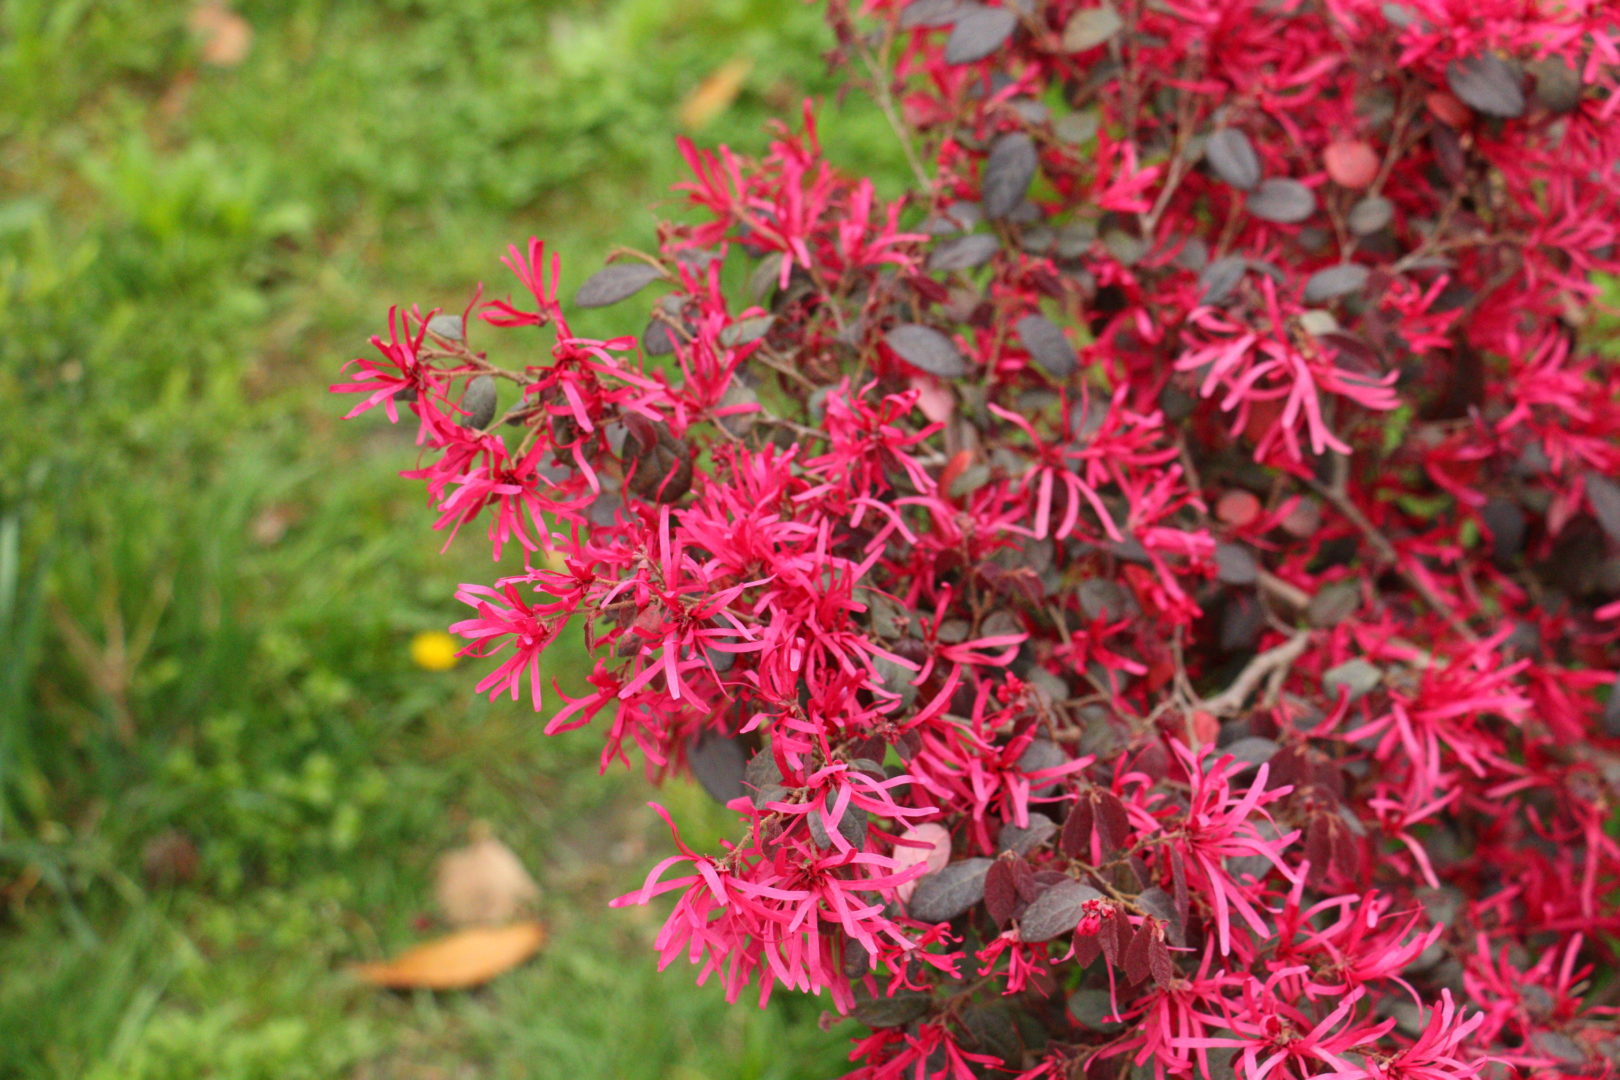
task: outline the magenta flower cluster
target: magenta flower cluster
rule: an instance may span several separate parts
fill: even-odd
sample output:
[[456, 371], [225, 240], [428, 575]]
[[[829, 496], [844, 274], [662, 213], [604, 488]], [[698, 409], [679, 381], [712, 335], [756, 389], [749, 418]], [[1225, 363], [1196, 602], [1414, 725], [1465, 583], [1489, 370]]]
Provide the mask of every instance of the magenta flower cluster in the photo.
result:
[[[399, 311], [337, 389], [416, 425], [422, 480], [442, 531], [476, 528], [523, 569], [458, 593], [469, 614], [451, 628], [486, 666], [478, 690], [527, 701], [552, 733], [596, 724], [608, 765], [638, 758], [653, 777], [691, 772], [737, 816], [735, 836], [717, 852], [674, 846], [621, 904], [672, 903], [656, 949], [761, 1004], [780, 988], [818, 994], [865, 1025], [850, 1058], [856, 1080], [1114, 1077], [1377, 1080], [1612, 1076], [1620, 1067], [1620, 829], [1620, 482], [1620, 382], [1603, 352], [1603, 279], [1620, 271], [1620, 11], [1599, 0], [832, 0], [835, 59], [889, 120], [914, 175], [895, 200], [830, 165], [810, 108], [757, 159], [684, 143], [686, 218], [660, 226], [655, 252], [623, 252], [562, 303], [558, 262], [534, 239], [505, 258], [517, 287], [452, 314]], [[581, 632], [595, 660], [580, 697], [544, 687], [546, 650]], [[577, 337], [565, 312], [639, 297], [642, 315], [617, 339]]]

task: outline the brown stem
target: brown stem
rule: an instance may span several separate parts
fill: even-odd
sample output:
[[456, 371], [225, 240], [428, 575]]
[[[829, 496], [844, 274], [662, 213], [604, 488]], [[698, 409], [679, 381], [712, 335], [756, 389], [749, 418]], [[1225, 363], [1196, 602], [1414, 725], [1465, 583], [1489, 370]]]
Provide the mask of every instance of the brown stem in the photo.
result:
[[1275, 677], [1278, 681], [1304, 652], [1309, 643], [1309, 632], [1301, 631], [1283, 643], [1254, 656], [1224, 691], [1199, 703], [1202, 709], [1218, 717], [1236, 712], [1259, 685], [1268, 678]]

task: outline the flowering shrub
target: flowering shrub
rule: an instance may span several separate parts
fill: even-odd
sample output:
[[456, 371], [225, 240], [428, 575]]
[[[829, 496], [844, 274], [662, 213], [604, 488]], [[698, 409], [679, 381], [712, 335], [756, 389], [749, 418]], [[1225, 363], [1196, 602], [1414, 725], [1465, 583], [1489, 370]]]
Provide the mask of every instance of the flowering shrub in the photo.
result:
[[[604, 765], [638, 756], [655, 778], [689, 770], [738, 816], [724, 851], [675, 848], [620, 905], [673, 898], [657, 950], [762, 1003], [778, 986], [821, 994], [865, 1024], [851, 1078], [1328, 1077], [1610, 1076], [1618, 1061], [1614, 936], [1620, 931], [1620, 697], [1609, 704], [1620, 613], [1620, 385], [1582, 335], [1620, 232], [1619, 31], [1610, 5], [1580, 0], [1003, 0], [867, 0], [830, 6], [839, 50], [904, 142], [916, 186], [893, 203], [826, 162], [810, 111], [758, 161], [683, 144], [691, 217], [582, 282], [571, 307], [609, 306], [658, 286], [640, 336], [588, 340], [570, 331], [556, 262], [537, 240], [510, 251], [511, 299], [473, 300], [460, 315], [398, 311], [340, 390], [416, 422], [423, 480], [443, 530], [484, 529], [495, 553], [521, 549], [524, 571], [461, 591], [463, 655], [485, 659], [480, 691], [528, 700], [553, 732], [600, 725]], [[540, 658], [573, 625], [597, 656], [583, 697], [544, 691]]]

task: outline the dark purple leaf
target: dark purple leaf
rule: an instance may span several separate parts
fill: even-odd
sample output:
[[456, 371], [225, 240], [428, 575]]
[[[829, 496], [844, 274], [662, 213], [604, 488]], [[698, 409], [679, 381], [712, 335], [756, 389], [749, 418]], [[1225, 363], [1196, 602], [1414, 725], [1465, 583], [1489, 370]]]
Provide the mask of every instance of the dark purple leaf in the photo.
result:
[[1206, 142], [1204, 156], [1218, 177], [1233, 187], [1246, 191], [1253, 189], [1261, 182], [1262, 175], [1261, 164], [1250, 140], [1240, 129], [1224, 128], [1211, 133]]
[[1583, 1069], [1590, 1061], [1588, 1054], [1576, 1041], [1566, 1034], [1554, 1031], [1540, 1031], [1532, 1034], [1530, 1038], [1531, 1046], [1540, 1054], [1552, 1057], [1564, 1064], [1577, 1067], [1576, 1071]]
[[1251, 735], [1239, 739], [1227, 746], [1219, 748], [1222, 754], [1229, 754], [1239, 762], [1249, 766], [1257, 766], [1270, 760], [1280, 750], [1279, 746], [1274, 740], [1260, 736]]
[[942, 212], [942, 216], [938, 220], [951, 226], [950, 231], [960, 232], [970, 230], [983, 222], [985, 218], [982, 204], [976, 201], [963, 200], [950, 203]]
[[981, 198], [986, 215], [992, 220], [1002, 220], [1011, 216], [1021, 205], [1038, 169], [1038, 155], [1032, 137], [1022, 132], [1011, 132], [999, 136], [992, 145], [981, 177]]
[[1047, 816], [1038, 812], [1030, 812], [1029, 817], [1029, 826], [1020, 828], [1010, 822], [1003, 825], [998, 835], [998, 850], [1011, 851], [1020, 855], [1025, 855], [1046, 842], [1057, 830], [1057, 825]]
[[1594, 473], [1588, 473], [1585, 478], [1585, 487], [1588, 500], [1601, 527], [1611, 540], [1620, 543], [1620, 484]]
[[858, 1021], [872, 1028], [900, 1027], [925, 1015], [931, 1007], [931, 997], [925, 993], [903, 991], [892, 997], [880, 997], [870, 996], [863, 987], [858, 991], [852, 1014]]
[[[756, 407], [760, 404], [757, 392], [752, 388], [734, 380], [728, 386], [720, 402], [721, 406], [728, 408], [740, 406]], [[733, 435], [740, 438], [751, 430], [759, 415], [758, 410], [732, 413], [716, 418], [720, 426]]]
[[1030, 904], [1019, 923], [1019, 939], [1026, 942], [1046, 941], [1073, 931], [1082, 917], [1084, 904], [1089, 901], [1102, 899], [1102, 894], [1089, 886], [1070, 880], [1047, 889]]
[[1091, 578], [1081, 583], [1077, 591], [1077, 598], [1083, 616], [1089, 620], [1101, 619], [1110, 622], [1136, 615], [1140, 609], [1131, 593], [1115, 581], [1105, 578]]
[[1141, 261], [1148, 252], [1148, 245], [1143, 239], [1123, 229], [1110, 229], [1105, 231], [1102, 237], [1104, 246], [1122, 266], [1131, 266]]
[[1009, 39], [1017, 26], [1017, 15], [1009, 9], [976, 7], [957, 19], [947, 40], [944, 55], [947, 63], [957, 65], [975, 62], [989, 56]]
[[884, 339], [886, 344], [906, 362], [923, 371], [944, 378], [958, 378], [966, 375], [971, 369], [969, 363], [951, 339], [939, 331], [919, 324], [902, 324], [888, 331]]
[[900, 13], [899, 26], [904, 29], [942, 26], [949, 25], [971, 10], [980, 6], [963, 0], [913, 0]]
[[980, 857], [957, 861], [919, 880], [908, 906], [910, 916], [920, 922], [933, 923], [949, 921], [964, 913], [984, 899], [985, 878], [994, 860]]
[[1347, 225], [1351, 232], [1358, 236], [1367, 236], [1380, 232], [1393, 222], [1395, 211], [1394, 203], [1381, 196], [1369, 196], [1358, 201], [1350, 210], [1347, 217]]
[[1343, 371], [1373, 380], [1385, 374], [1385, 367], [1378, 352], [1368, 341], [1356, 334], [1342, 330], [1332, 330], [1316, 336], [1320, 341], [1334, 350], [1334, 363]]
[[782, 264], [785, 257], [782, 252], [771, 252], [763, 257], [760, 262], [751, 272], [749, 280], [749, 294], [755, 302], [761, 302], [778, 286]]
[[1361, 600], [1359, 588], [1354, 583], [1343, 582], [1325, 586], [1312, 597], [1306, 608], [1305, 614], [1307, 623], [1314, 628], [1332, 628], [1351, 616], [1358, 610]]
[[763, 338], [775, 323], [775, 317], [770, 315], [762, 315], [741, 320], [725, 327], [718, 336], [718, 341], [723, 347], [732, 348], [748, 344]]
[[1010, 1009], [1000, 1002], [982, 1002], [970, 1006], [961, 1013], [962, 1024], [972, 1036], [979, 1050], [991, 1054], [1008, 1064], [1021, 1061], [1025, 1045], [1017, 1030]]
[[1253, 553], [1246, 547], [1233, 543], [1221, 543], [1216, 545], [1214, 556], [1218, 580], [1226, 584], [1243, 586], [1255, 584], [1259, 574], [1259, 564]]
[[1219, 648], [1224, 652], [1241, 652], [1252, 651], [1267, 625], [1266, 612], [1256, 597], [1245, 592], [1229, 595], [1222, 609], [1218, 639]]
[[[1061, 766], [1070, 760], [1067, 754], [1055, 743], [1047, 739], [1035, 739], [1025, 749], [1021, 755], [1018, 764], [1019, 769], [1026, 773], [1030, 773]], [[1050, 793], [1059, 784], [1056, 780], [1035, 788], [1031, 793], [1038, 796]]]
[[688, 749], [688, 761], [693, 775], [708, 794], [723, 804], [747, 793], [744, 784], [747, 765], [743, 745], [737, 740], [705, 729], [690, 743]]
[[664, 503], [676, 502], [690, 490], [693, 472], [691, 457], [686, 445], [675, 439], [666, 429], [658, 428], [651, 433], [640, 435], [632, 432], [625, 445], [626, 455], [634, 461], [635, 471], [629, 484], [632, 494]]
[[1393, 26], [1403, 29], [1418, 21], [1419, 16], [1409, 8], [1391, 1], [1382, 4], [1380, 10], [1386, 20]]
[[[866, 838], [868, 815], [864, 809], [851, 803], [846, 808], [837, 825], [837, 830], [849, 844], [858, 850], [862, 847]], [[819, 812], [813, 811], [807, 815], [809, 831], [813, 840], [821, 850], [826, 850], [834, 846]]]
[[1243, 256], [1229, 255], [1209, 263], [1200, 274], [1199, 279], [1204, 289], [1199, 303], [1209, 305], [1218, 304], [1227, 298], [1239, 284], [1248, 268], [1248, 261]]
[[448, 341], [460, 342], [465, 340], [465, 329], [463, 317], [459, 315], [442, 313], [429, 318], [427, 328], [429, 332]]
[[905, 667], [887, 656], [879, 655], [873, 658], [872, 669], [878, 683], [886, 693], [898, 697], [903, 708], [909, 707], [916, 697], [919, 689], [911, 683], [917, 672]]
[[1524, 114], [1526, 101], [1522, 88], [1522, 71], [1490, 52], [1474, 56], [1456, 59], [1447, 64], [1446, 74], [1448, 85], [1457, 98], [1480, 114], [1500, 118], [1515, 118]]
[[1118, 34], [1123, 27], [1123, 21], [1113, 7], [1105, 3], [1101, 7], [1078, 10], [1069, 20], [1064, 29], [1063, 50], [1069, 53], [1083, 52], [1103, 44]]
[[635, 294], [647, 285], [663, 276], [662, 272], [656, 267], [642, 262], [628, 262], [611, 265], [599, 271], [584, 282], [574, 297], [574, 306], [591, 309], [617, 303]]
[[1325, 671], [1322, 677], [1325, 692], [1336, 697], [1341, 688], [1347, 690], [1350, 701], [1355, 701], [1373, 690], [1382, 682], [1383, 673], [1380, 668], [1361, 658], [1353, 658]]
[[1431, 129], [1429, 137], [1431, 147], [1446, 179], [1453, 184], [1461, 184], [1467, 176], [1467, 154], [1458, 132], [1447, 126], [1437, 125]]
[[783, 784], [783, 776], [769, 748], [762, 750], [749, 760], [745, 770], [743, 784], [755, 809], [763, 809], [766, 803], [783, 800], [789, 793], [789, 789]]
[[1492, 541], [1492, 555], [1497, 562], [1508, 562], [1518, 557], [1523, 549], [1528, 529], [1528, 521], [1522, 509], [1515, 500], [1499, 496], [1488, 500], [1480, 510], [1481, 519]]
[[1320, 303], [1359, 291], [1365, 286], [1370, 272], [1366, 266], [1358, 264], [1341, 264], [1322, 269], [1311, 275], [1304, 288], [1304, 298], [1307, 303]]
[[1115, 1019], [1116, 1013], [1112, 996], [1108, 990], [1099, 988], [1084, 988], [1074, 992], [1067, 1000], [1067, 1009], [1080, 1024], [1089, 1029], [1105, 1033], [1120, 1030], [1124, 1026], [1123, 1021]]
[[1171, 953], [1163, 937], [1156, 934], [1150, 944], [1149, 964], [1152, 977], [1156, 985], [1167, 988], [1174, 980], [1177, 973]]
[[1316, 211], [1317, 201], [1313, 192], [1304, 185], [1295, 180], [1284, 178], [1272, 178], [1264, 181], [1249, 194], [1246, 201], [1249, 211], [1257, 217], [1279, 224], [1296, 224], [1304, 221]]
[[1602, 717], [1602, 725], [1606, 734], [1611, 737], [1620, 738], [1620, 677], [1612, 684]]
[[1053, 125], [1053, 134], [1059, 141], [1076, 146], [1088, 142], [1096, 136], [1100, 126], [1098, 114], [1094, 109], [1068, 113], [1056, 120]]
[[669, 325], [661, 319], [654, 318], [650, 320], [641, 338], [642, 350], [649, 356], [664, 356], [673, 354], [676, 350], [677, 340], [675, 333]]
[[478, 375], [468, 382], [460, 404], [465, 413], [460, 419], [461, 425], [474, 430], [481, 430], [487, 427], [493, 419], [498, 404], [498, 392], [495, 379], [488, 375]]
[[1538, 102], [1550, 112], [1560, 114], [1570, 112], [1578, 106], [1582, 98], [1584, 89], [1579, 73], [1560, 57], [1547, 57], [1530, 63], [1529, 69], [1535, 80], [1535, 96]]
[[1000, 248], [1000, 242], [997, 237], [987, 234], [968, 234], [950, 238], [936, 244], [930, 252], [927, 264], [928, 269], [934, 271], [956, 271], [972, 269], [982, 265], [994, 256]]
[[1015, 325], [1015, 330], [1023, 346], [1037, 362], [1053, 377], [1065, 378], [1077, 369], [1078, 359], [1076, 351], [1056, 325], [1042, 315], [1032, 314], [1022, 317]]

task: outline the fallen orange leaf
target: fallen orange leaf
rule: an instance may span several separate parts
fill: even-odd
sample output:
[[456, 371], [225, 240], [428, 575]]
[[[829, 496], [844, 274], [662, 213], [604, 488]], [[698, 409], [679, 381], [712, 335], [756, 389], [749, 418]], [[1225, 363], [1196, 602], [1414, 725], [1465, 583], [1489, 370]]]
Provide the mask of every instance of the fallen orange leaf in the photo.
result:
[[741, 56], [728, 61], [705, 77], [683, 100], [678, 111], [678, 120], [682, 127], [695, 131], [705, 127], [733, 103], [753, 66], [752, 58]]
[[474, 928], [458, 931], [438, 940], [406, 950], [389, 962], [357, 965], [352, 969], [359, 978], [374, 985], [391, 989], [455, 990], [476, 987], [517, 966], [535, 954], [546, 941], [546, 931], [540, 922], [530, 921], [499, 928]]

